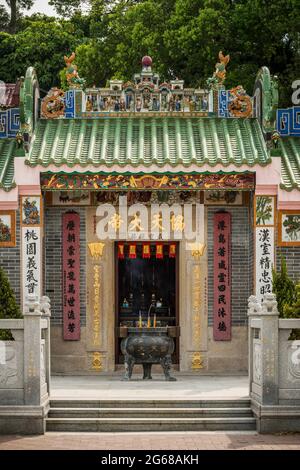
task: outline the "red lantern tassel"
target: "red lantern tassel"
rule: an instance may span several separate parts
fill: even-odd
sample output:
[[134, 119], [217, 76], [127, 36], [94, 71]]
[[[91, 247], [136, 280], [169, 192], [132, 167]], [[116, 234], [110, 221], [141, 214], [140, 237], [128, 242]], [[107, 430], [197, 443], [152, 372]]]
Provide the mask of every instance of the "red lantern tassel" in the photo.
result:
[[143, 243], [143, 252], [142, 257], [145, 259], [149, 259], [150, 257], [151, 252], [150, 251], [150, 245], [149, 243], [145, 243], [144, 245]]
[[156, 259], [163, 259], [163, 244], [157, 244], [156, 247]]
[[136, 259], [136, 245], [134, 244], [130, 244], [129, 247], [129, 258], [132, 259]]
[[124, 251], [124, 244], [119, 243], [118, 246], [118, 259], [124, 259], [125, 256]]
[[169, 249], [169, 258], [175, 258], [176, 256], [176, 244], [170, 244]]

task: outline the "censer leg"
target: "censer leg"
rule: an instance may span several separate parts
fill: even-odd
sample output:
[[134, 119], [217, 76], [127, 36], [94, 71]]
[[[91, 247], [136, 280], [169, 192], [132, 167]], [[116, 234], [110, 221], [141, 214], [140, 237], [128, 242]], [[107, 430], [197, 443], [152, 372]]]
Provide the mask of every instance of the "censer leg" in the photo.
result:
[[133, 370], [134, 362], [133, 358], [131, 356], [125, 355], [124, 359], [125, 373], [123, 380], [130, 380], [132, 375]]
[[151, 380], [152, 378], [151, 374], [151, 370], [152, 364], [150, 363], [151, 364], [147, 363], [144, 363], [143, 366], [143, 380]]
[[171, 357], [172, 356], [168, 355], [163, 358], [162, 358], [160, 362], [164, 372], [165, 378], [168, 381], [174, 381], [178, 380], [176, 378], [171, 376], [170, 373], [172, 362]]

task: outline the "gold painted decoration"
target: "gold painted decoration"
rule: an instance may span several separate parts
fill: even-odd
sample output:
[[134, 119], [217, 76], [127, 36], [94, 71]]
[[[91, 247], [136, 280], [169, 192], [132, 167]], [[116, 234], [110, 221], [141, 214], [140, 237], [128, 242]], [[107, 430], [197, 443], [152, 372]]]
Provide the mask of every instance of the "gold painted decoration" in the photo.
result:
[[193, 273], [192, 280], [193, 278], [192, 293], [192, 317], [193, 325], [192, 323], [193, 331], [193, 337], [194, 345], [197, 345], [197, 347], [200, 347], [200, 343], [201, 333], [200, 335], [201, 319], [200, 313], [201, 305], [201, 269], [199, 264], [193, 265]]
[[64, 100], [64, 91], [56, 87], [52, 87], [49, 92], [47, 96], [43, 99], [41, 107], [41, 114], [43, 118], [49, 119], [58, 118], [64, 116], [65, 107]]
[[166, 176], [161, 177], [157, 177], [153, 175], [144, 175], [140, 177], [132, 176], [131, 175], [130, 182], [132, 188], [136, 187], [137, 189], [150, 188], [156, 189], [159, 188], [168, 182], [168, 177]]
[[[246, 172], [242, 173], [232, 172], [227, 173], [223, 172], [213, 173], [191, 173], [193, 174], [179, 173], [175, 174], [167, 173], [163, 175], [159, 174], [149, 174], [137, 175], [110, 173], [74, 173], [70, 174], [64, 173], [51, 173], [41, 173], [41, 190], [58, 190], [63, 191], [80, 189], [89, 190], [130, 190], [134, 191], [147, 189], [172, 190], [190, 191], [203, 190], [207, 189], [212, 190], [251, 190], [255, 188], [255, 172]], [[112, 222], [119, 222], [115, 220]]]
[[99, 372], [103, 370], [103, 357], [101, 353], [99, 352], [93, 352], [92, 361], [92, 370], [98, 371]]
[[105, 245], [105, 244], [101, 242], [97, 242], [95, 243], [89, 243], [88, 246], [90, 254], [93, 259], [98, 260], [103, 256], [103, 252]]
[[100, 343], [100, 312], [101, 310], [100, 299], [101, 279], [100, 266], [96, 265], [93, 268], [93, 291], [94, 295], [93, 314], [92, 322], [93, 338], [93, 345], [97, 347]]
[[194, 352], [192, 359], [192, 367], [191, 365], [192, 370], [198, 370], [203, 369], [203, 361], [200, 352]]
[[192, 256], [195, 258], [199, 258], [204, 255], [204, 250], [205, 252], [206, 245], [202, 243], [190, 243], [189, 246], [192, 251]]

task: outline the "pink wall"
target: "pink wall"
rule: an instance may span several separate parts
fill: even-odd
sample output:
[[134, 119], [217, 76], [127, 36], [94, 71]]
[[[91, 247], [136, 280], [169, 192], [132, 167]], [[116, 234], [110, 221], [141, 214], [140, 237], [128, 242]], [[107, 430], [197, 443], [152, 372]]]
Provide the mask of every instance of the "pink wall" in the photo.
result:
[[16, 209], [18, 206], [18, 197], [23, 194], [37, 195], [41, 193], [40, 186], [40, 173], [45, 171], [70, 173], [75, 172], [82, 173], [89, 172], [106, 171], [107, 173], [116, 172], [122, 173], [127, 172], [137, 173], [141, 172], [150, 173], [155, 172], [159, 173], [174, 172], [172, 173], [183, 172], [187, 173], [194, 172], [216, 172], [220, 171], [231, 172], [236, 171], [241, 172], [248, 171], [256, 173], [256, 189], [255, 194], [261, 194], [278, 195], [278, 209], [300, 209], [300, 192], [296, 190], [289, 192], [280, 189], [281, 175], [281, 158], [273, 158], [271, 163], [264, 167], [258, 165], [251, 167], [244, 165], [238, 167], [231, 165], [225, 167], [219, 164], [213, 167], [207, 164], [200, 167], [195, 164], [191, 165], [188, 169], [182, 165], [178, 165], [175, 170], [171, 165], [167, 164], [162, 168], [154, 164], [149, 167], [141, 165], [134, 167], [130, 164], [123, 167], [115, 165], [109, 168], [105, 167], [96, 168], [91, 165], [83, 168], [79, 164], [71, 168], [64, 164], [58, 168], [54, 165], [50, 165], [46, 168], [39, 166], [33, 168], [25, 164], [25, 157], [17, 157], [15, 160], [15, 181], [18, 187], [8, 192], [0, 190], [0, 209]]

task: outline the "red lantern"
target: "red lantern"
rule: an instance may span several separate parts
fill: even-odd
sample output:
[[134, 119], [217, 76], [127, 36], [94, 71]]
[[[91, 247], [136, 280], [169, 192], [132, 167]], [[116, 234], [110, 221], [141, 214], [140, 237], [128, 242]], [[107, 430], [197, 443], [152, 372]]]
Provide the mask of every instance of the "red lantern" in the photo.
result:
[[145, 259], [149, 259], [151, 254], [150, 245], [149, 243], [144, 243], [143, 246], [143, 250], [142, 257]]
[[132, 259], [136, 259], [136, 245], [134, 244], [130, 244], [129, 247], [129, 258]]
[[118, 258], [120, 259], [124, 259], [125, 256], [124, 251], [124, 245], [123, 243], [119, 243], [118, 246]]
[[169, 249], [169, 257], [171, 258], [175, 258], [176, 256], [176, 244], [174, 243], [172, 244], [170, 244]]
[[159, 243], [157, 243], [156, 246], [156, 259], [163, 259], [163, 244]]

